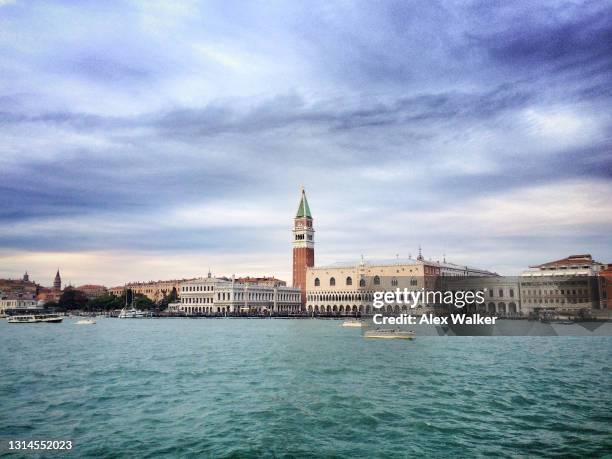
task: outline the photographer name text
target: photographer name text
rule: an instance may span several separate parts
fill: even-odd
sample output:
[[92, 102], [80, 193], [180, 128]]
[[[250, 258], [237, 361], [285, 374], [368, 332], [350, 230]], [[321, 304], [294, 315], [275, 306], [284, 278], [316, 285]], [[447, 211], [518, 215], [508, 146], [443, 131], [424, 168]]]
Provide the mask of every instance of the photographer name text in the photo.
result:
[[414, 315], [408, 314], [401, 314], [398, 316], [393, 316], [387, 317], [382, 314], [375, 314], [372, 319], [375, 325], [415, 325], [419, 324], [430, 325], [495, 325], [497, 317], [483, 316], [479, 314], [468, 315], [466, 314], [450, 314], [450, 316], [435, 316], [431, 314]]

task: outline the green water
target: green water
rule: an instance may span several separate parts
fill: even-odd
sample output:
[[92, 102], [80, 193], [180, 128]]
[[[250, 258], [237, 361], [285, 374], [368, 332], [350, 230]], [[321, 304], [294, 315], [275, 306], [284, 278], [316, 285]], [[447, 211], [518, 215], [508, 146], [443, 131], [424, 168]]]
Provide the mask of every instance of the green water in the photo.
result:
[[363, 457], [570, 456], [587, 457], [612, 455], [612, 337], [423, 337], [411, 342], [402, 340], [380, 341], [363, 340], [358, 329], [342, 328], [337, 320], [195, 320], [185, 319], [135, 320], [101, 319], [93, 326], [75, 326], [72, 318], [61, 324], [0, 325], [0, 425], [1, 453], [13, 458], [20, 455], [7, 452], [7, 440], [70, 439], [75, 443], [70, 457]]

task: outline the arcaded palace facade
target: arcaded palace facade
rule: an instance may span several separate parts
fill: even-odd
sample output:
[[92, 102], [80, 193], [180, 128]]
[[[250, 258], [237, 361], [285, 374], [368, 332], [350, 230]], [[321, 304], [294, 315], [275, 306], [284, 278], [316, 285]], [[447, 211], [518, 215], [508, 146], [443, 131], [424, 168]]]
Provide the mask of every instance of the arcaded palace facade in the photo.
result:
[[[426, 261], [420, 252], [417, 258], [399, 258], [388, 260], [367, 260], [363, 258], [359, 261], [309, 268], [307, 272], [307, 286], [306, 311], [310, 314], [328, 314], [351, 315], [373, 313], [372, 304], [374, 291], [392, 291], [398, 288], [418, 291], [422, 289], [433, 290], [440, 288], [440, 276], [457, 277], [492, 277], [496, 275], [486, 270], [444, 262]], [[388, 305], [389, 312], [407, 312], [407, 305]], [[424, 303], [418, 306], [425, 307], [431, 305]]]

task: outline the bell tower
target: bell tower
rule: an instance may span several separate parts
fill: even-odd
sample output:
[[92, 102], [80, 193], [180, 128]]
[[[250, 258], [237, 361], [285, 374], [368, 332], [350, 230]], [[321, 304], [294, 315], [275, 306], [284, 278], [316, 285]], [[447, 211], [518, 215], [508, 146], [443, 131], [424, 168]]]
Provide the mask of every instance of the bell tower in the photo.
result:
[[301, 289], [302, 305], [306, 303], [306, 275], [307, 267], [314, 267], [314, 236], [313, 221], [305, 193], [304, 187], [301, 188], [301, 198], [297, 213], [294, 219], [293, 238], [293, 287]]
[[59, 270], [59, 267], [58, 269], [55, 278], [54, 277], [53, 288], [55, 290], [61, 290], [61, 278]]

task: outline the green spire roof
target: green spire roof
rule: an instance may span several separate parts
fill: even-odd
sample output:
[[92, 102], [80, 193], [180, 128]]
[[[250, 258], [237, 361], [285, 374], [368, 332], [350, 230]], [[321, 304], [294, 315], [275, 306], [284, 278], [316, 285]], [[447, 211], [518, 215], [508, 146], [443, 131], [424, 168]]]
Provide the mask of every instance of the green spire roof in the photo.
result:
[[305, 191], [302, 187], [302, 194], [298, 209], [296, 216], [296, 218], [312, 218], [312, 217], [306, 197], [305, 192]]

